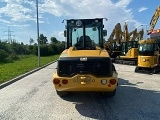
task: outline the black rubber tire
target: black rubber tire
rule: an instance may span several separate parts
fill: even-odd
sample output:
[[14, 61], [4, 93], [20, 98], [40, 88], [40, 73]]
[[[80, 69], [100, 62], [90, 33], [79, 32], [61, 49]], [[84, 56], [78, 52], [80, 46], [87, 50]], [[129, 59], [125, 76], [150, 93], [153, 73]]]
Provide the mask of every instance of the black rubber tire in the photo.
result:
[[61, 97], [65, 97], [69, 95], [69, 92], [65, 91], [58, 91], [56, 90], [57, 95]]
[[136, 60], [134, 64], [135, 65], [137, 65], [138, 64]]
[[140, 70], [139, 69], [137, 66], [135, 69], [135, 73], [136, 73]]
[[155, 66], [152, 70], [153, 75], [154, 74], [157, 74], [158, 72], [157, 66], [156, 68]]

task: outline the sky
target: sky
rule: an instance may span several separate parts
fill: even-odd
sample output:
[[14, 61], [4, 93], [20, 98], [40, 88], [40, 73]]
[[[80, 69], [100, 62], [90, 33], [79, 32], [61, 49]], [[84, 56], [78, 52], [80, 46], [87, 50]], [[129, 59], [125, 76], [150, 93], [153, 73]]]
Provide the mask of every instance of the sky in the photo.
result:
[[[149, 28], [150, 21], [156, 9], [160, 4], [160, 0], [38, 0], [39, 35], [40, 33], [47, 37], [49, 43], [51, 37], [56, 37], [60, 41], [66, 40], [63, 35], [63, 32], [65, 28], [65, 22], [63, 23], [61, 22], [65, 19], [69, 19], [94, 18], [106, 18], [109, 20], [104, 22], [104, 27], [108, 32], [108, 38], [117, 23], [121, 23], [122, 30], [125, 21], [128, 25], [129, 32], [137, 28], [139, 32], [139, 30], [144, 29], [144, 31]], [[34, 42], [37, 43], [37, 13], [36, 0], [0, 0], [0, 39], [3, 41], [10, 39], [13, 39], [20, 43], [29, 44], [30, 38], [33, 38]], [[158, 20], [155, 29], [160, 28], [160, 20]], [[145, 31], [144, 37], [148, 37]]]

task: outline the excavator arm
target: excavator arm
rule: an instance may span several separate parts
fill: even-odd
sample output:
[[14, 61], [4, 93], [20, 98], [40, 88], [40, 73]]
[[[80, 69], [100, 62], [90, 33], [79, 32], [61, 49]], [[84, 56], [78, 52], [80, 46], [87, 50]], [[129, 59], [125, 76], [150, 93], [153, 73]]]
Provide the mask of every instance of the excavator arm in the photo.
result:
[[[110, 43], [115, 42], [114, 38], [115, 36], [115, 39], [118, 39], [121, 34], [122, 34], [121, 27], [120, 23], [117, 23], [115, 26], [115, 27], [112, 32], [109, 38], [108, 39], [108, 40]], [[121, 41], [116, 41], [119, 42]], [[114, 41], [113, 42], [113, 40], [114, 40]]]
[[129, 41], [130, 37], [128, 31], [128, 24], [127, 26], [126, 21], [124, 25], [123, 37], [124, 37], [122, 42], [126, 42]]
[[120, 23], [118, 23], [115, 28], [115, 38], [114, 42], [117, 42], [119, 45], [121, 42], [122, 36], [122, 32]]
[[[137, 28], [136, 28], [131, 32], [129, 33], [130, 39], [130, 41], [133, 41], [135, 36], [137, 35]], [[131, 38], [131, 36], [132, 36], [132, 37]]]
[[133, 35], [130, 40], [131, 41], [135, 41], [136, 38], [141, 39], [142, 39], [144, 34], [144, 30], [143, 29], [141, 30], [137, 33], [133, 34]]
[[160, 15], [160, 7], [159, 5], [155, 12], [153, 16], [152, 17], [150, 24], [150, 28], [147, 32], [148, 35], [151, 34], [154, 29], [155, 26]]
[[105, 42], [104, 45], [105, 48], [109, 53], [111, 57], [111, 58], [115, 58], [119, 55], [121, 51], [120, 50], [120, 44], [122, 40], [122, 38], [123, 32], [122, 32], [120, 23], [117, 23], [112, 31], [112, 32], [109, 37], [108, 39], [109, 40]]

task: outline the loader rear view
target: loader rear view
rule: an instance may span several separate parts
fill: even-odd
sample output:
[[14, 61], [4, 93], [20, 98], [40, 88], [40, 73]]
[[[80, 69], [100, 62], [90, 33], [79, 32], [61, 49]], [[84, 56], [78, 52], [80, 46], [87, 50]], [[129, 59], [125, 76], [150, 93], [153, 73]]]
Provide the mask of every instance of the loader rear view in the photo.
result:
[[94, 19], [73, 19], [67, 20], [66, 31], [65, 29], [66, 44], [66, 48], [61, 54], [58, 60], [57, 65], [57, 70], [53, 73], [53, 77], [52, 81], [58, 95], [62, 97], [68, 95], [69, 93], [76, 92], [85, 91], [83, 92], [88, 92], [88, 91], [105, 93], [106, 95], [111, 97], [115, 95], [118, 82], [117, 73], [115, 68], [108, 53], [104, 48], [104, 40], [103, 38], [106, 34], [106, 30], [103, 30], [104, 27], [103, 22], [103, 18], [98, 18]]

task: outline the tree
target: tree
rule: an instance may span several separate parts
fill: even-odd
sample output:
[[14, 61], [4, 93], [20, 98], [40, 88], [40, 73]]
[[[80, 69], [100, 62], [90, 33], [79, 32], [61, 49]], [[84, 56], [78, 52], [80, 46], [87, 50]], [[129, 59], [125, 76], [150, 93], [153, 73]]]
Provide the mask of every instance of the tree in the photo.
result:
[[31, 37], [29, 41], [29, 42], [31, 46], [34, 42], [33, 37], [32, 39]]
[[40, 44], [47, 44], [48, 40], [47, 41], [47, 37], [42, 34], [41, 33], [39, 38]]
[[50, 39], [52, 43], [58, 43], [58, 41], [55, 37], [51, 37], [51, 39]]

